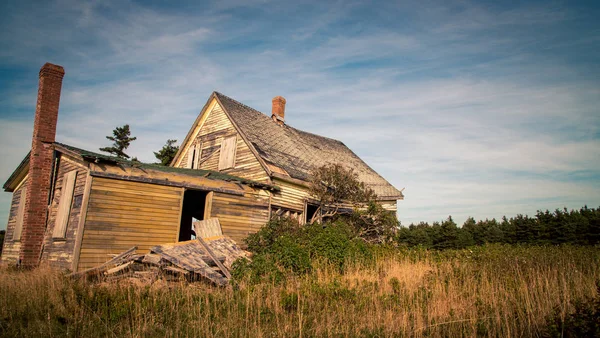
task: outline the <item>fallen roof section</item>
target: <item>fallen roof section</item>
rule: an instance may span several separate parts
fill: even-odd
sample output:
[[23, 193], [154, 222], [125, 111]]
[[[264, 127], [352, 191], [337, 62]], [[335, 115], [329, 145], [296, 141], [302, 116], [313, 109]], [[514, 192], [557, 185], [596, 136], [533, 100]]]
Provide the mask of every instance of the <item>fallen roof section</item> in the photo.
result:
[[98, 266], [87, 270], [71, 274], [72, 278], [94, 278], [100, 280], [117, 280], [129, 278], [133, 278], [151, 283], [161, 278], [168, 280], [207, 281], [218, 286], [226, 286], [230, 280], [229, 276], [233, 261], [239, 258], [250, 258], [250, 253], [240, 249], [232, 239], [226, 236], [215, 236], [215, 237], [168, 244], [158, 245], [150, 249], [150, 253], [144, 255], [135, 253], [137, 248], [133, 247]]
[[[127, 160], [112, 156], [97, 153], [61, 143], [55, 141], [54, 145], [56, 150], [73, 156], [79, 157], [88, 162], [96, 164], [109, 164], [118, 166], [122, 168], [137, 169], [143, 172], [161, 172], [167, 174], [178, 175], [182, 177], [199, 178], [205, 178], [210, 180], [223, 181], [271, 191], [280, 191], [279, 187], [222, 173], [216, 171], [196, 169], [178, 168], [154, 164], [150, 164]], [[17, 187], [19, 182], [26, 176], [29, 163], [29, 158], [30, 154], [28, 153], [17, 168], [5, 183], [3, 187], [5, 191], [12, 192]], [[127, 175], [120, 175], [105, 173], [92, 172], [92, 176], [102, 176], [110, 178], [135, 180], [130, 169]], [[155, 183], [174, 186], [172, 185], [186, 187], [185, 183], [178, 183], [166, 180], [159, 181], [148, 179], [138, 179], [139, 182]], [[189, 188], [203, 188], [190, 185]]]

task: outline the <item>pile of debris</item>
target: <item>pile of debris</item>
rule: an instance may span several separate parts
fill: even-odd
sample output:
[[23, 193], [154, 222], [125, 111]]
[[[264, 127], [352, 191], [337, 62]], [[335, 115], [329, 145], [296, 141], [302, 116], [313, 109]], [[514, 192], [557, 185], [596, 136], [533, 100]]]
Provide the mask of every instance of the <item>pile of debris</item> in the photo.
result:
[[[200, 237], [194, 240], [182, 242], [160, 245], [151, 248], [148, 254], [136, 254], [136, 246], [118, 255], [101, 265], [84, 271], [73, 273], [71, 277], [78, 277], [95, 278], [106, 281], [134, 278], [147, 283], [152, 283], [160, 278], [167, 280], [209, 281], [219, 286], [226, 286], [231, 278], [230, 271], [232, 267], [232, 263], [239, 258], [250, 258], [250, 253], [239, 248], [231, 238], [221, 235], [204, 238]], [[202, 231], [196, 231], [199, 235]]]

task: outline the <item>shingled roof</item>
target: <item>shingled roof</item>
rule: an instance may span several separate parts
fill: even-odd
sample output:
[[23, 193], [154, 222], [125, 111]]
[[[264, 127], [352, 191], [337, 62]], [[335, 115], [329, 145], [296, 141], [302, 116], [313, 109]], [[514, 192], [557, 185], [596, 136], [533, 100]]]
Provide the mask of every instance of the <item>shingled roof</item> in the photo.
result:
[[222, 107], [243, 135], [265, 162], [272, 164], [284, 170], [293, 178], [307, 181], [312, 171], [317, 168], [325, 165], [338, 163], [354, 170], [358, 175], [358, 179], [370, 187], [381, 200], [403, 199], [402, 193], [378, 174], [340, 141], [299, 130], [285, 124], [279, 125], [268, 116], [221, 93], [213, 92]]

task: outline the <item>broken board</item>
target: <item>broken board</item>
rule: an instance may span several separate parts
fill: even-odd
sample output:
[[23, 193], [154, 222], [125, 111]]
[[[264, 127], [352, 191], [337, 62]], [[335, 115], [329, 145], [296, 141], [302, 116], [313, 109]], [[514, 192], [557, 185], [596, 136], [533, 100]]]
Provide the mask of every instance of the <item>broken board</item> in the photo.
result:
[[217, 285], [222, 286], [226, 285], [228, 282], [227, 278], [226, 278], [214, 269], [209, 266], [202, 258], [207, 255], [201, 244], [197, 241], [188, 241], [180, 243], [156, 246], [150, 249], [151, 252], [158, 254], [171, 263], [183, 269], [193, 272], [210, 280]]

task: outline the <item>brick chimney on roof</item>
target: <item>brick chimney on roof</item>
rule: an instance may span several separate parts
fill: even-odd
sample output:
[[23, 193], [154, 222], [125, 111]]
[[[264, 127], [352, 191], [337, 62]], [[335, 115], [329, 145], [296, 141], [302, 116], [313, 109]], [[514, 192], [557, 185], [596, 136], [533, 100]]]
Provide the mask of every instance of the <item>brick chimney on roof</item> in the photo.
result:
[[38, 265], [40, 257], [48, 213], [49, 194], [54, 151], [53, 146], [55, 138], [62, 82], [65, 72], [62, 66], [46, 63], [39, 72], [39, 82], [33, 134], [26, 191], [20, 251], [19, 256], [20, 264], [25, 267], [33, 267]]
[[280, 125], [283, 125], [285, 122], [284, 118], [285, 114], [285, 109], [286, 99], [281, 96], [277, 96], [272, 99], [272, 119]]

